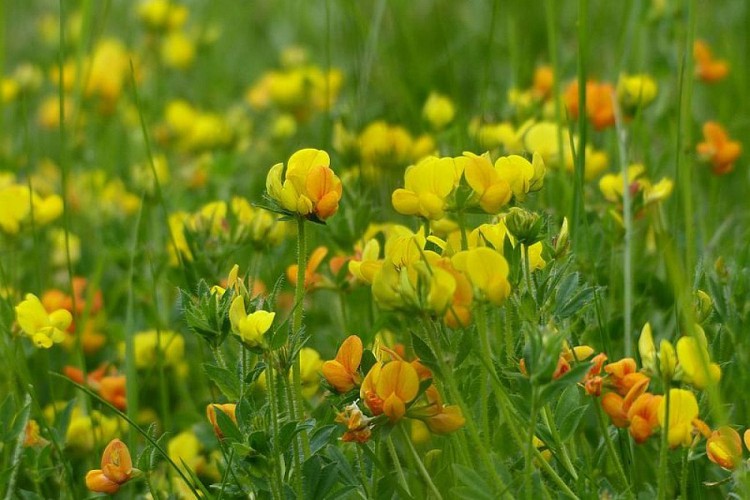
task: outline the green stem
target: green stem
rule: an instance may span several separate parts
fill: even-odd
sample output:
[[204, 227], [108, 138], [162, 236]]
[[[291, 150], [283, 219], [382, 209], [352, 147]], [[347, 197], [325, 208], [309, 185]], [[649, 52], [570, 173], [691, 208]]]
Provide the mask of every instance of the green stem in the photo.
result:
[[546, 404], [543, 409], [542, 417], [552, 437], [556, 447], [559, 452], [559, 456], [557, 455], [563, 465], [574, 481], [578, 481], [578, 475], [573, 465], [567, 448], [563, 442], [554, 421], [554, 418], [551, 410], [549, 404]]
[[538, 417], [539, 405], [539, 399], [538, 395], [539, 391], [538, 386], [532, 385], [531, 402], [531, 409], [529, 427], [529, 431], [526, 444], [525, 457], [524, 482], [524, 489], [528, 500], [533, 499], [533, 494], [531, 486], [532, 482], [533, 463], [532, 459], [533, 451], [535, 448], [533, 440], [536, 433], [536, 426]]
[[[361, 444], [360, 449], [364, 451], [373, 464], [380, 470], [384, 477], [389, 477], [392, 473], [385, 465], [375, 452], [374, 452], [365, 444]], [[394, 485], [399, 494], [406, 499], [413, 499], [411, 493], [405, 488], [401, 482], [397, 481]], [[373, 488], [376, 484], [374, 482]]]
[[399, 458], [391, 437], [389, 436], [386, 440], [387, 449], [392, 460], [398, 477], [398, 481], [407, 492], [410, 492]]
[[665, 403], [665, 416], [661, 431], [661, 438], [657, 478], [657, 498], [660, 500], [667, 498], [667, 484], [668, 462], [669, 443], [668, 441], [670, 409], [670, 394], [669, 385], [665, 383], [664, 405]]
[[608, 429], [600, 404], [595, 400], [593, 404], [595, 408], [600, 429], [600, 431], [605, 441], [606, 447], [615, 465], [619, 479], [622, 485], [626, 490], [628, 498], [633, 498], [630, 486], [625, 472], [619, 456], [615, 448]]
[[432, 480], [410, 438], [406, 432], [403, 426], [398, 426], [403, 438], [411, 452], [421, 476], [434, 496], [437, 500], [442, 500], [442, 496]]
[[281, 477], [280, 457], [284, 453], [280, 450], [279, 437], [278, 394], [276, 386], [276, 374], [273, 365], [270, 352], [265, 355], [266, 364], [267, 394], [271, 415], [270, 429], [271, 433], [274, 453], [272, 465], [273, 473], [273, 479], [270, 483], [272, 486], [272, 495], [274, 499], [282, 498], [283, 484]]
[[[298, 269], [296, 286], [295, 291], [295, 307], [293, 319], [293, 333], [298, 334], [302, 328], [304, 311], [305, 278], [306, 274], [306, 250], [305, 219], [300, 216], [297, 220], [297, 238], [298, 242], [297, 253], [297, 263]], [[292, 362], [293, 384], [292, 416], [295, 420], [303, 418], [301, 376], [301, 360], [298, 354]], [[303, 449], [303, 458], [306, 462], [310, 455], [309, 437], [306, 431], [303, 431], [298, 434], [297, 444]]]
[[580, 228], [583, 218], [583, 193], [587, 135], [586, 98], [586, 60], [588, 40], [588, 0], [578, 0], [578, 7], [578, 71], [578, 131], [579, 141], [575, 167], [575, 175], [573, 205], [573, 217], [571, 227], [571, 239], [576, 242], [576, 238], [581, 232]]
[[17, 438], [10, 465], [11, 469], [11, 474], [8, 483], [8, 487], [6, 491], [5, 500], [10, 500], [14, 497], [16, 480], [22, 457], [22, 453], [24, 448], [24, 441], [26, 434], [26, 428], [29, 420], [31, 407], [31, 398], [30, 394], [26, 394], [24, 401], [24, 405], [18, 418], [22, 418], [23, 424]]

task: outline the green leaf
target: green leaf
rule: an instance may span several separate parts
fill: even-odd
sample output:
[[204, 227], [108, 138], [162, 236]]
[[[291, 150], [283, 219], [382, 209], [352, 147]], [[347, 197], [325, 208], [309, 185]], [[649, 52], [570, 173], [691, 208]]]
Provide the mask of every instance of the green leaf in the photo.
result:
[[565, 441], [569, 439], [574, 435], [587, 411], [589, 407], [588, 405], [583, 405], [575, 408], [562, 418], [559, 429], [561, 441]]
[[481, 475], [474, 469], [458, 464], [453, 464], [454, 473], [460, 486], [453, 488], [452, 493], [458, 498], [470, 498], [476, 500], [494, 500], [496, 497]]
[[242, 442], [243, 438], [242, 434], [232, 419], [217, 406], [214, 408], [216, 416], [216, 422], [224, 438], [236, 442]]
[[428, 367], [434, 372], [439, 373], [439, 368], [437, 363], [437, 359], [431, 348], [430, 348], [425, 341], [412, 331], [411, 334], [412, 344], [415, 352], [421, 363]]
[[203, 369], [206, 374], [217, 386], [228, 399], [234, 401], [239, 399], [240, 393], [240, 383], [237, 377], [227, 369], [216, 366], [208, 363], [203, 363]]

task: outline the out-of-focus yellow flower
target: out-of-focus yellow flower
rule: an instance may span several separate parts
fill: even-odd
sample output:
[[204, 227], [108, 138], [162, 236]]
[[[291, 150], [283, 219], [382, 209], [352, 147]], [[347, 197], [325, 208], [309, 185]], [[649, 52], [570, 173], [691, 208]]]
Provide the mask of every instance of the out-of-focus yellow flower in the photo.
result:
[[[59, 128], [60, 122], [60, 101], [58, 96], [50, 96], [42, 101], [39, 108], [37, 118], [39, 125], [43, 128], [50, 130]], [[73, 111], [73, 105], [70, 98], [65, 97], [63, 100], [63, 116], [67, 123], [71, 118]]]
[[447, 203], [447, 198], [452, 192], [460, 176], [463, 160], [459, 162], [452, 158], [427, 157], [416, 164], [409, 167], [405, 173], [405, 187], [397, 189], [392, 193], [392, 203], [396, 211], [404, 215], [417, 215], [432, 220], [440, 219], [444, 216]]
[[443, 129], [447, 125], [452, 122], [455, 116], [455, 107], [452, 101], [447, 97], [433, 91], [428, 97], [423, 108], [423, 115], [432, 127], [437, 130]]
[[[155, 329], [136, 333], [133, 338], [134, 344], [134, 355], [136, 367], [140, 369], [145, 369], [155, 366], [157, 362], [157, 356], [162, 358], [162, 361], [166, 366], [177, 367], [183, 359], [184, 355], [185, 342], [183, 337], [178, 333], [168, 330], [164, 330], [158, 331]], [[124, 354], [124, 345], [120, 345], [120, 352]]]
[[314, 216], [323, 221], [336, 213], [342, 193], [342, 183], [330, 167], [330, 158], [325, 151], [313, 149], [304, 149], [298, 151], [291, 156], [286, 168], [286, 173], [283, 179], [284, 166], [281, 162], [273, 166], [267, 175], [266, 188], [269, 196], [285, 209], [307, 217]]
[[173, 31], [163, 39], [161, 47], [161, 56], [166, 66], [180, 70], [184, 70], [190, 67], [195, 60], [196, 50], [194, 40], [185, 33], [181, 31]]
[[59, 309], [48, 313], [37, 296], [33, 294], [27, 294], [22, 302], [15, 307], [17, 321], [22, 330], [34, 343], [39, 348], [49, 348], [55, 343], [61, 343], [65, 338], [65, 332], [72, 322], [72, 315], [66, 309]]
[[87, 473], [85, 480], [87, 488], [91, 491], [101, 493], [113, 494], [117, 492], [122, 485], [129, 481], [138, 470], [133, 468], [130, 453], [126, 445], [118, 439], [114, 439], [108, 444], [103, 453], [101, 463], [101, 469], [92, 470]]
[[131, 69], [130, 62], [133, 56], [129, 54], [122, 42], [116, 39], [108, 38], [97, 43], [90, 61], [85, 84], [85, 93], [90, 96], [94, 95], [100, 98], [101, 112], [110, 113], [114, 110], [115, 103], [121, 94], [125, 82], [129, 80]]
[[713, 462], [728, 470], [733, 470], [738, 466], [742, 458], [742, 443], [739, 433], [734, 429], [728, 426], [722, 426], [717, 430], [712, 432], [706, 443], [706, 453], [709, 459]]
[[363, 347], [361, 339], [355, 335], [351, 335], [341, 345], [334, 360], [325, 361], [322, 366], [322, 372], [328, 383], [341, 393], [346, 392], [352, 389], [361, 382], [361, 378], [358, 371], [363, 352]]
[[502, 146], [506, 152], [513, 153], [523, 151], [523, 146], [512, 124], [507, 122], [495, 123], [483, 123], [478, 119], [473, 119], [469, 126], [469, 132], [470, 136], [476, 138], [481, 148], [491, 150]]
[[246, 345], [254, 347], [262, 344], [264, 335], [270, 328], [275, 317], [275, 313], [262, 310], [255, 311], [250, 314], [246, 313], [243, 297], [238, 296], [233, 299], [229, 312], [229, 315], [233, 333], [239, 336]]
[[303, 347], [300, 351], [299, 357], [300, 363], [300, 376], [302, 388], [302, 395], [307, 399], [311, 398], [317, 393], [320, 382], [320, 378], [319, 373], [323, 364], [319, 354], [315, 349], [308, 347]]
[[479, 247], [457, 253], [452, 260], [455, 268], [465, 273], [471, 283], [481, 298], [495, 305], [501, 305], [510, 294], [511, 288], [508, 278], [509, 268], [507, 261], [499, 252], [487, 247]]
[[90, 453], [98, 443], [102, 444], [110, 441], [115, 438], [120, 434], [122, 429], [118, 420], [116, 417], [108, 417], [95, 410], [88, 415], [83, 415], [82, 411], [78, 408], [74, 408], [71, 416], [70, 423], [66, 432], [66, 446], [79, 454]]
[[417, 396], [419, 388], [419, 378], [415, 369], [411, 364], [400, 360], [396, 360], [387, 363], [377, 362], [366, 375], [360, 390], [360, 396], [374, 415], [385, 414], [392, 423], [401, 419], [406, 412], [406, 405], [410, 404]]
[[413, 153], [414, 145], [414, 139], [406, 129], [397, 125], [390, 125], [383, 121], [376, 121], [369, 124], [360, 134], [358, 140], [360, 153], [365, 166], [377, 166], [383, 168], [389, 168], [402, 167], [409, 162], [417, 159]]
[[167, 444], [167, 453], [171, 460], [177, 464], [182, 468], [186, 467], [194, 472], [199, 473], [204, 469], [207, 464], [206, 459], [203, 455], [203, 447], [194, 433], [190, 430], [186, 430], [173, 437]]
[[658, 90], [658, 86], [653, 78], [645, 74], [630, 75], [622, 74], [619, 79], [617, 87], [617, 94], [621, 105], [627, 110], [634, 110], [638, 108], [643, 108], [650, 104], [655, 98]]
[[8, 78], [0, 78], [0, 103], [6, 104], [12, 102], [16, 98], [19, 93], [20, 87], [18, 83], [14, 79]]
[[696, 76], [705, 83], [714, 83], [722, 80], [729, 74], [729, 65], [727, 61], [722, 59], [714, 59], [710, 46], [704, 40], [696, 40], [694, 43], [693, 52], [695, 63], [695, 68]]
[[172, 0], [145, 0], [138, 5], [137, 14], [140, 20], [150, 29], [158, 31], [161, 30], [170, 30], [178, 28], [184, 25], [187, 20], [189, 12], [185, 6], [179, 4]]
[[672, 388], [669, 392], [669, 414], [667, 419], [667, 397], [662, 398], [659, 408], [659, 424], [663, 429], [668, 421], [668, 440], [670, 447], [674, 448], [680, 445], [689, 446], [692, 441], [693, 420], [698, 417], [699, 411], [697, 401], [693, 393], [689, 390]]
[[678, 369], [678, 377], [686, 383], [690, 384], [699, 389], [705, 389], [711, 382], [715, 383], [718, 382], [721, 376], [721, 370], [718, 364], [711, 362], [707, 348], [707, 343], [705, 339], [705, 335], [699, 325], [695, 325], [698, 338], [684, 336], [679, 339], [676, 346], [677, 358], [679, 362]]
[[[606, 199], [611, 202], [618, 202], [622, 199], [624, 191], [624, 182], [622, 173], [616, 174], [607, 174], [600, 179], [599, 186], [600, 190]], [[638, 180], [645, 172], [645, 167], [641, 164], [634, 164], [629, 166], [627, 170], [628, 186], [630, 186]]]
[[717, 175], [724, 175], [733, 171], [735, 162], [742, 152], [742, 146], [739, 142], [731, 140], [724, 128], [718, 122], [708, 121], [703, 126], [703, 134], [705, 140], [697, 145], [697, 151], [700, 157], [706, 161], [710, 161], [712, 166], [712, 171]]

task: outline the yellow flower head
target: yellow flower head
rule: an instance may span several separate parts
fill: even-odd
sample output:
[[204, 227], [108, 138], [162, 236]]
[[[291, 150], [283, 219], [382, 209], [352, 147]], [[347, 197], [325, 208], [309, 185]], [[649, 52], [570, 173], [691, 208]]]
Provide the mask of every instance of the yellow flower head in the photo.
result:
[[670, 447], [675, 447], [680, 445], [689, 446], [692, 440], [693, 420], [697, 418], [699, 413], [698, 403], [694, 395], [691, 391], [682, 389], [670, 389], [669, 396], [669, 417], [667, 420], [667, 397], [662, 398], [660, 405], [658, 417], [660, 426], [663, 428], [668, 420], [668, 440]]
[[64, 309], [59, 309], [48, 313], [37, 296], [33, 294], [27, 294], [24, 300], [15, 307], [17, 321], [24, 333], [29, 336], [36, 346], [42, 348], [49, 348], [55, 343], [61, 343], [65, 338], [65, 332], [70, 326], [72, 322], [72, 316], [70, 312]]
[[275, 317], [275, 313], [262, 310], [256, 311], [250, 314], [246, 313], [243, 297], [238, 296], [233, 299], [229, 312], [229, 315], [233, 333], [239, 336], [246, 345], [254, 347], [262, 344], [264, 335], [270, 328]]
[[678, 372], [682, 381], [692, 385], [698, 389], [705, 389], [709, 384], [718, 382], [721, 376], [721, 370], [717, 363], [711, 363], [704, 332], [699, 326], [695, 324], [697, 338], [684, 336], [679, 339], [676, 346], [677, 356], [679, 363]]
[[405, 187], [395, 190], [392, 195], [392, 203], [396, 211], [404, 215], [417, 215], [432, 220], [437, 220], [444, 217], [448, 196], [453, 192], [461, 173], [461, 164], [452, 158], [440, 158], [429, 156], [416, 164], [408, 167], [405, 173]]
[[280, 163], [273, 166], [269, 172], [266, 181], [266, 189], [270, 197], [286, 210], [308, 217], [314, 217], [324, 220], [336, 213], [342, 193], [342, 183], [330, 167], [330, 158], [325, 151], [313, 149], [304, 149], [298, 151], [291, 156], [287, 165], [285, 176], [282, 180], [284, 165]]
[[653, 78], [646, 74], [628, 75], [622, 74], [618, 82], [617, 89], [618, 98], [624, 109], [629, 110], [645, 107], [651, 103], [655, 98], [657, 93], [658, 87]]
[[465, 273], [474, 288], [484, 300], [496, 305], [501, 305], [510, 294], [511, 288], [508, 278], [509, 266], [502, 254], [488, 247], [480, 247], [457, 253], [452, 260], [455, 268]]
[[439, 130], [443, 128], [447, 125], [452, 122], [455, 116], [455, 107], [452, 101], [447, 97], [437, 93], [432, 92], [425, 103], [423, 110], [423, 115], [425, 118], [434, 129]]
[[505, 178], [501, 178], [500, 174], [496, 168], [492, 164], [488, 153], [478, 156], [472, 153], [465, 152], [464, 155], [469, 160], [465, 162], [464, 174], [466, 181], [478, 197], [479, 206], [486, 212], [491, 214], [495, 214], [499, 213], [503, 206], [509, 202], [512, 196], [511, 186]]

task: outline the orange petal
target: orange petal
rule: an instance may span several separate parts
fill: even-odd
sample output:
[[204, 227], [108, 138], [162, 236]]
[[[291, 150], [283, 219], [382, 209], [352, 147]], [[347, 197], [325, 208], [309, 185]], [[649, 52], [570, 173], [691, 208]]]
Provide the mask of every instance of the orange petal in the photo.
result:
[[85, 479], [86, 487], [91, 491], [100, 493], [113, 494], [118, 491], [120, 486], [119, 484], [108, 479], [101, 470], [97, 469], [98, 470], [92, 470], [88, 472]]

